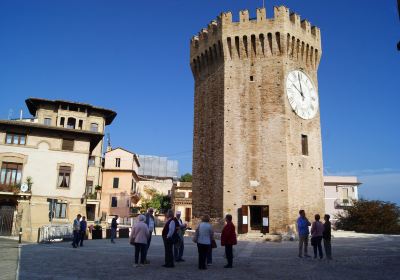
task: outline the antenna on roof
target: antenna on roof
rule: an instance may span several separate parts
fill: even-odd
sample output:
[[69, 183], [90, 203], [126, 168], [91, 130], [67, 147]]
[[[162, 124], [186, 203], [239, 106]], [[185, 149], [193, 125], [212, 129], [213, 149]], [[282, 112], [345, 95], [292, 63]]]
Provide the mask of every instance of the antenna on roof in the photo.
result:
[[263, 8], [265, 8], [265, 0], [263, 0]]
[[107, 146], [106, 150], [107, 152], [112, 150], [111, 142], [110, 133], [107, 133]]

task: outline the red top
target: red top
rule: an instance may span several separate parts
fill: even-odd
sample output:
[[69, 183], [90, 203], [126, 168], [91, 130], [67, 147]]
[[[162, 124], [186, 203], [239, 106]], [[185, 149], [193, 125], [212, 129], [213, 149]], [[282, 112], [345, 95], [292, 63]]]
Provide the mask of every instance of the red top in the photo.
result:
[[221, 246], [230, 245], [236, 245], [237, 243], [236, 235], [235, 231], [235, 227], [232, 222], [227, 222], [222, 231], [221, 238]]

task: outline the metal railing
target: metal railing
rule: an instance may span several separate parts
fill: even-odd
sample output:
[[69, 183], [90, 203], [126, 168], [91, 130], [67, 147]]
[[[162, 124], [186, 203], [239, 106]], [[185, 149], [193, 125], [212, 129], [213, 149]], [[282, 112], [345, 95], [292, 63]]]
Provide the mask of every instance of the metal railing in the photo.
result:
[[350, 199], [336, 199], [334, 203], [335, 208], [338, 209], [342, 209], [348, 207], [350, 207], [354, 205], [353, 200], [349, 198]]
[[38, 238], [38, 242], [49, 242], [67, 239], [72, 239], [73, 237], [73, 229], [72, 224], [64, 224], [60, 225], [47, 225], [40, 227], [40, 230]]

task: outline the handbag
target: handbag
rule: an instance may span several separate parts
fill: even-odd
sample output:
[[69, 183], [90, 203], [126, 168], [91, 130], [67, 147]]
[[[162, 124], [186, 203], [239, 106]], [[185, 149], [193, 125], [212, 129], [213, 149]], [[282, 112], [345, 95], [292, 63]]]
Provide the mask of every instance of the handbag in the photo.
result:
[[211, 240], [211, 248], [213, 249], [217, 248], [217, 244], [215, 240]]

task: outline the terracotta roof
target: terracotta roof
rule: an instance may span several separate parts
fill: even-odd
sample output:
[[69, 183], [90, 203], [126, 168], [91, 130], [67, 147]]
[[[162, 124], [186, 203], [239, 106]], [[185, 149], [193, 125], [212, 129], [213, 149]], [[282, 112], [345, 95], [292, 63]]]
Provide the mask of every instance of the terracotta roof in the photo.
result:
[[115, 111], [108, 109], [100, 107], [97, 107], [87, 103], [74, 102], [65, 100], [52, 100], [40, 98], [29, 98], [25, 100], [25, 102], [30, 112], [32, 115], [36, 115], [36, 109], [37, 111], [39, 105], [42, 104], [53, 104], [58, 105], [56, 104], [76, 105], [84, 107], [90, 110], [98, 112], [103, 115], [106, 121], [106, 125], [108, 125], [112, 123], [117, 114]]

